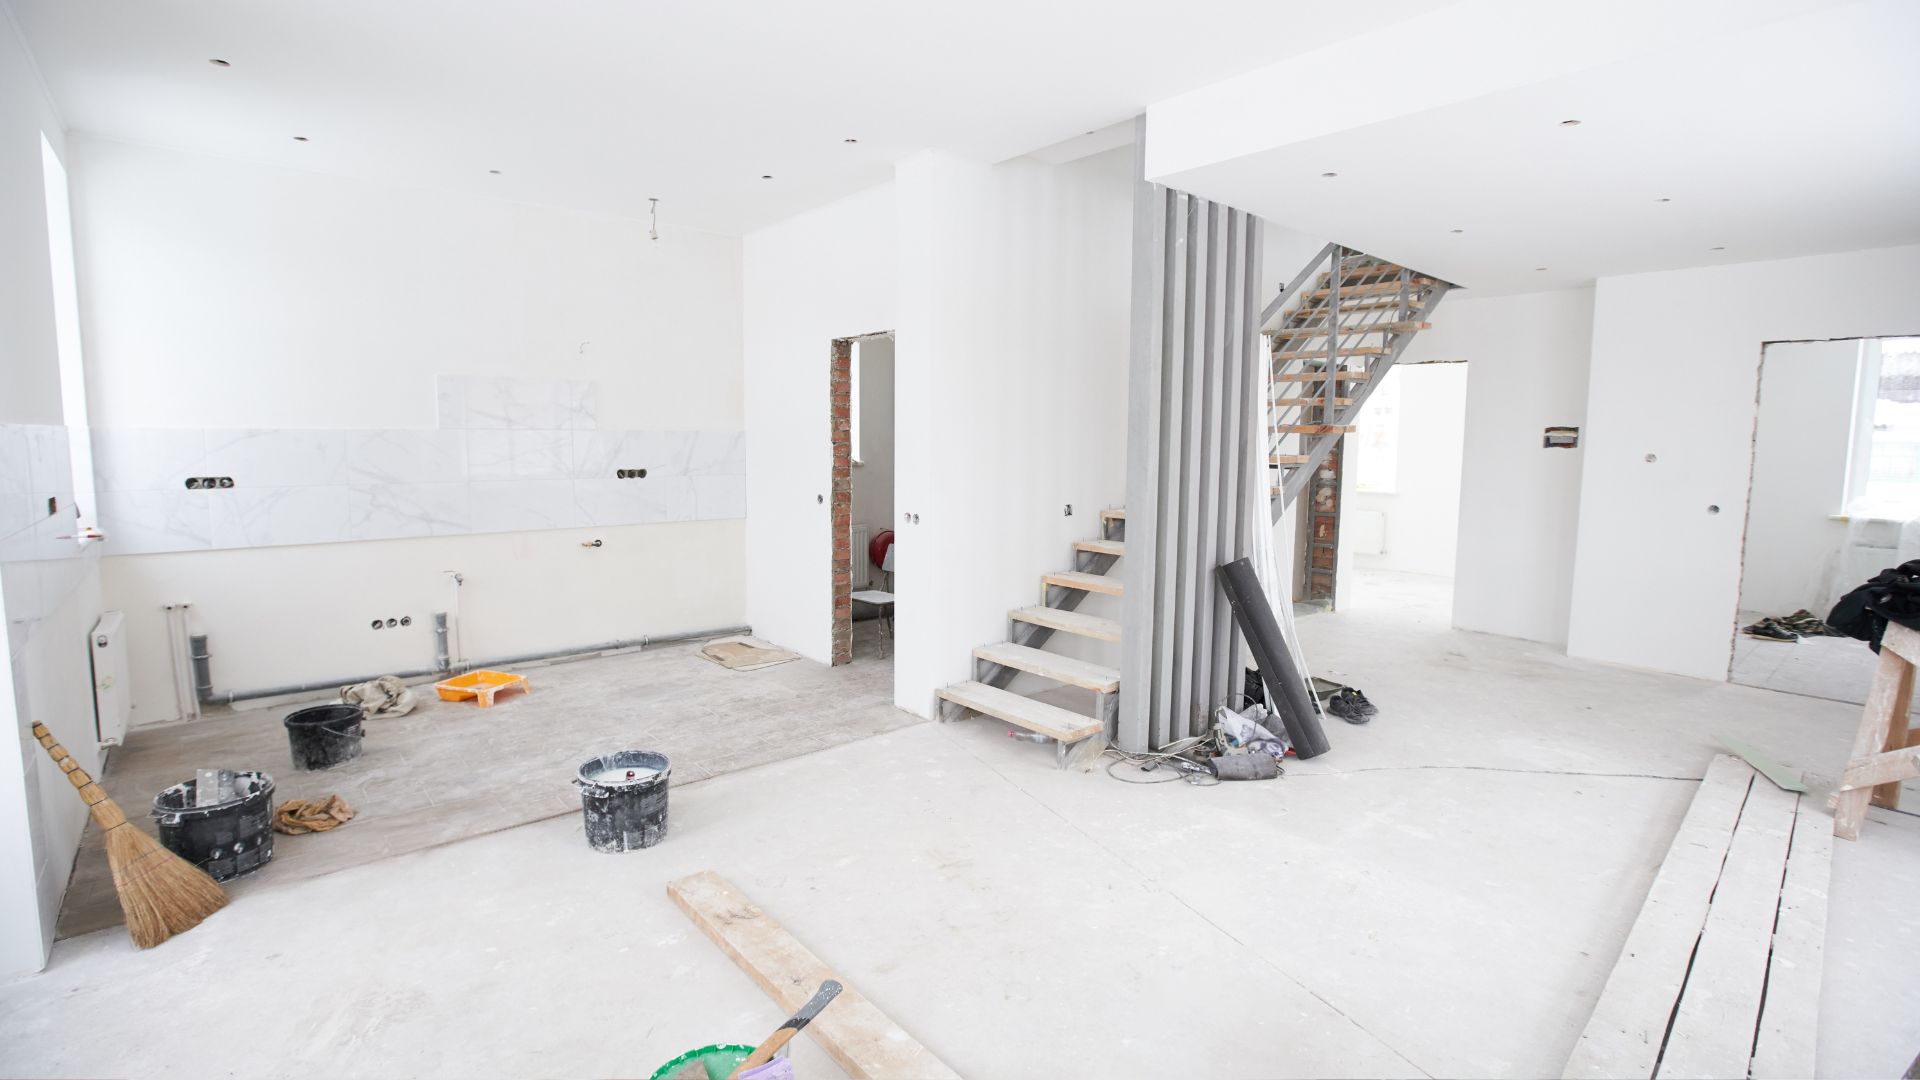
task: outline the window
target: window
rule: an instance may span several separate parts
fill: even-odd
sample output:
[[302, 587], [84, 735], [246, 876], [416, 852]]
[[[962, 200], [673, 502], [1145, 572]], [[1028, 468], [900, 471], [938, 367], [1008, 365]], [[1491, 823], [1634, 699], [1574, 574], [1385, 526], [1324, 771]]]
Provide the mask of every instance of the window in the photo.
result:
[[862, 341], [856, 338], [851, 344], [849, 367], [849, 440], [851, 461], [855, 466], [863, 463], [863, 446], [861, 424], [861, 357]]
[[1902, 521], [1920, 517], [1920, 338], [1867, 339], [1861, 343], [1853, 433], [1853, 450], [1848, 469], [1845, 510], [1848, 515]]
[[63, 420], [69, 443], [73, 490], [79, 519], [74, 534], [83, 537], [92, 524], [94, 505], [93, 474], [78, 305], [75, 260], [67, 172], [44, 133], [42, 137], [43, 178]]
[[1392, 495], [1396, 490], [1400, 424], [1400, 370], [1395, 368], [1389, 370], [1363, 406], [1356, 421], [1357, 428], [1348, 444], [1353, 452], [1349, 460], [1356, 491]]

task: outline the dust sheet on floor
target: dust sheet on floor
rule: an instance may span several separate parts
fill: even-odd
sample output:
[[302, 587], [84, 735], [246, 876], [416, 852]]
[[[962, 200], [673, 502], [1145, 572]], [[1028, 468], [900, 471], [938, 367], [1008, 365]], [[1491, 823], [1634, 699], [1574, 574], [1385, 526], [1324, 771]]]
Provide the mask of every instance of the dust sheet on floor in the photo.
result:
[[741, 671], [754, 671], [799, 659], [798, 654], [750, 636], [739, 635], [715, 640], [702, 647], [701, 655], [725, 668]]

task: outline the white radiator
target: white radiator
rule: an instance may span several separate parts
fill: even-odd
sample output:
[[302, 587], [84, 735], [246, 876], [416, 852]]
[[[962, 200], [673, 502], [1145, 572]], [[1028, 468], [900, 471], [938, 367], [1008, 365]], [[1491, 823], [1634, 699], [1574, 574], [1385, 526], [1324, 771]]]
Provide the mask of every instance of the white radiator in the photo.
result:
[[1343, 512], [1341, 523], [1345, 543], [1349, 551], [1355, 554], [1378, 555], [1384, 553], [1386, 516], [1383, 511], [1348, 509]]
[[123, 631], [123, 614], [118, 611], [108, 611], [100, 616], [89, 638], [97, 738], [101, 746], [116, 746], [122, 743], [129, 724], [128, 663]]
[[872, 566], [868, 551], [870, 529], [868, 525], [855, 524], [851, 528], [850, 560], [851, 564], [851, 587], [855, 590], [870, 588]]

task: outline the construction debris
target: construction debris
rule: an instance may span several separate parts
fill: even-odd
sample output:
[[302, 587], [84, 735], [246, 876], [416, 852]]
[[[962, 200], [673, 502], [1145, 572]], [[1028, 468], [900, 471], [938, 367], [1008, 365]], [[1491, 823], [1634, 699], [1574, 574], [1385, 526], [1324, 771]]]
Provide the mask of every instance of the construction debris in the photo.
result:
[[281, 803], [274, 810], [272, 825], [275, 832], [294, 835], [328, 831], [351, 820], [356, 813], [340, 795], [333, 794], [319, 799], [292, 799]]

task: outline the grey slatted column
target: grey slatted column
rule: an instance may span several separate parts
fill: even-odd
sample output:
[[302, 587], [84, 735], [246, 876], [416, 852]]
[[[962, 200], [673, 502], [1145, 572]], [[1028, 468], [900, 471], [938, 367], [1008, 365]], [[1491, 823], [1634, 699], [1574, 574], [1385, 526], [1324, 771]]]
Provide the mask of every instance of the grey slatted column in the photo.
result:
[[[1122, 749], [1141, 751], [1206, 732], [1211, 710], [1238, 691], [1240, 639], [1214, 578], [1214, 567], [1247, 554], [1252, 528], [1267, 527], [1267, 468], [1247, 425], [1266, 380], [1258, 357], [1259, 220], [1241, 211], [1141, 180], [1136, 184], [1128, 418], [1129, 426], [1120, 710], [1116, 740]], [[1135, 142], [1136, 167], [1143, 166], [1144, 119]]]

